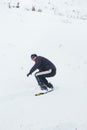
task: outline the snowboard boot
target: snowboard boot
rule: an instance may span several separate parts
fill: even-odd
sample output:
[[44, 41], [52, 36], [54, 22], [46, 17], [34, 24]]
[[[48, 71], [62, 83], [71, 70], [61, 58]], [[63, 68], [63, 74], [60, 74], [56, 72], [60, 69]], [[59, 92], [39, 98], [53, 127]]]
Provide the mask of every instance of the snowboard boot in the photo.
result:
[[48, 91], [47, 86], [46, 84], [42, 83], [40, 86], [41, 90], [45, 90]]
[[52, 84], [50, 83], [48, 83], [47, 87], [51, 89], [53, 89], [54, 88]]

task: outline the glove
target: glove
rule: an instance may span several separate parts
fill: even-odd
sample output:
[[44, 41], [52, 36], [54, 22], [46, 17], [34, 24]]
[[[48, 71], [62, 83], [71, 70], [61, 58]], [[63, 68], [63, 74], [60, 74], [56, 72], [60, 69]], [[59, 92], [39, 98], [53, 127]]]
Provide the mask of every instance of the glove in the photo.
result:
[[27, 75], [27, 77], [31, 74], [30, 71]]

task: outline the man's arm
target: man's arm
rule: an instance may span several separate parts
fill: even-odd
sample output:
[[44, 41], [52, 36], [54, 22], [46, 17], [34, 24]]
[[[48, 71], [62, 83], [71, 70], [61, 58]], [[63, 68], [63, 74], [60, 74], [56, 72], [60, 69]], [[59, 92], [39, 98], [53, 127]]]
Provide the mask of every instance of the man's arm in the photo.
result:
[[35, 64], [30, 70], [30, 72], [26, 75], [28, 76], [33, 73], [37, 68], [38, 70], [39, 65], [41, 64], [41, 60], [38, 59]]

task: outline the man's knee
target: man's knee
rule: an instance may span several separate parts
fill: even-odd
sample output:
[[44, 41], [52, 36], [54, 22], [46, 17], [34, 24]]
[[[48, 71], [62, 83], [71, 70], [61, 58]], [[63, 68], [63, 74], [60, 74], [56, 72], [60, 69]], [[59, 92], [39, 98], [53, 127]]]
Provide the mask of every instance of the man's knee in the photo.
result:
[[40, 80], [39, 76], [36, 74], [39, 72], [36, 72], [35, 75], [36, 80], [39, 82]]
[[37, 73], [39, 72], [37, 72], [33, 75], [36, 77], [37, 77]]

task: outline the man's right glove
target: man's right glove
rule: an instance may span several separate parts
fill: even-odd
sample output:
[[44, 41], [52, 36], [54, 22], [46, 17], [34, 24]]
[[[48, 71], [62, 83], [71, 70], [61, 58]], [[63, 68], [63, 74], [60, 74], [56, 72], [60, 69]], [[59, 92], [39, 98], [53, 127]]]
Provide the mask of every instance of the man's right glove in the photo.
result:
[[31, 74], [30, 71], [27, 75], [27, 77]]

